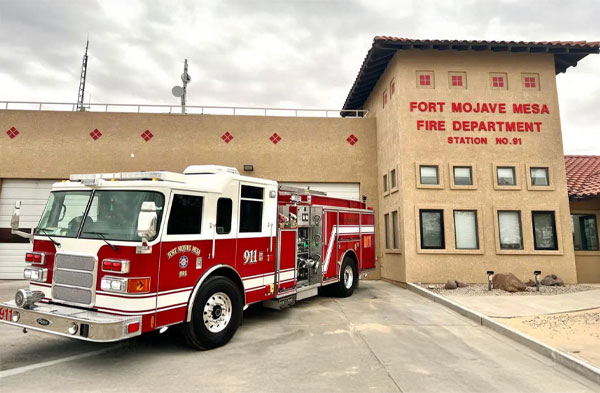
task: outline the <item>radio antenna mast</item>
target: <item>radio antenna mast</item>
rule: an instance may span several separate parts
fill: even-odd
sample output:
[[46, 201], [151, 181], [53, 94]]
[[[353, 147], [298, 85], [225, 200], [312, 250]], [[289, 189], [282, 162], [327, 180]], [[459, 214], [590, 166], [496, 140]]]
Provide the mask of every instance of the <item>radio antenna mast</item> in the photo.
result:
[[85, 53], [83, 57], [80, 80], [79, 88], [78, 92], [77, 109], [79, 111], [85, 111], [84, 100], [85, 87], [87, 71], [88, 52], [89, 40], [87, 40]]
[[183, 83], [183, 87], [181, 86], [174, 86], [172, 89], [172, 94], [176, 97], [181, 97], [181, 108], [182, 114], [186, 114], [186, 102], [187, 84], [191, 81], [191, 77], [188, 73], [188, 62], [185, 58], [184, 65], [184, 71], [181, 76], [181, 79]]

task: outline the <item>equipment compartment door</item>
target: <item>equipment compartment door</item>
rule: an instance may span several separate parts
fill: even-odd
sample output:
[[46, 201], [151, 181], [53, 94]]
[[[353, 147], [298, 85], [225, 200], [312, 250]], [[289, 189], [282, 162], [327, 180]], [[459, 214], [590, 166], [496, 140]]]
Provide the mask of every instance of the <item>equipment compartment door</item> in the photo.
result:
[[338, 255], [338, 241], [337, 243], [338, 235], [337, 231], [338, 225], [338, 211], [324, 211], [323, 236], [323, 247], [325, 256], [323, 259], [323, 282], [332, 281], [337, 279], [337, 272], [338, 268], [336, 268]]
[[369, 213], [365, 214], [361, 214], [361, 228], [360, 226], [361, 234], [361, 251], [360, 260], [361, 266], [360, 270], [375, 269], [375, 232], [374, 215]]
[[281, 229], [278, 238], [278, 255], [276, 277], [276, 292], [278, 296], [291, 294], [296, 292], [297, 280], [296, 268], [297, 254], [297, 229]]

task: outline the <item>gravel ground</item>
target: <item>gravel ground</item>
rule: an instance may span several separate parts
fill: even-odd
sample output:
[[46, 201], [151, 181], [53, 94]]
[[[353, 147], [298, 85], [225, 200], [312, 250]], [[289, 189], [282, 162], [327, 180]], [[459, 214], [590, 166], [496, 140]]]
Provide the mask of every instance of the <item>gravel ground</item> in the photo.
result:
[[541, 295], [544, 296], [571, 293], [596, 289], [597, 287], [581, 284], [558, 286], [540, 286], [540, 292], [537, 292], [535, 287], [527, 287], [526, 291], [511, 293], [497, 289], [487, 290], [487, 284], [468, 284], [467, 287], [450, 290], [443, 289], [445, 284], [425, 284], [419, 283], [419, 285], [437, 294], [442, 295], [482, 296], [537, 296]]
[[574, 324], [579, 324], [590, 327], [595, 327], [598, 329], [594, 329], [588, 333], [596, 338], [600, 338], [600, 317], [600, 311], [594, 311], [575, 314], [576, 313], [567, 313], [543, 316], [538, 316], [531, 318], [522, 320], [523, 323], [535, 328], [546, 328], [554, 331], [571, 330]]

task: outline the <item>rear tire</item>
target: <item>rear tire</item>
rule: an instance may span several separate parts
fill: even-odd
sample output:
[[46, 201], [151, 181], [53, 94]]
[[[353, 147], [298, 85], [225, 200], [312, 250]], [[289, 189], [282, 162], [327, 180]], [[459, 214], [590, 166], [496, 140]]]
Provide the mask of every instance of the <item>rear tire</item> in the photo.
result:
[[344, 298], [352, 295], [354, 291], [358, 284], [358, 274], [356, 264], [354, 260], [350, 257], [346, 256], [343, 260], [341, 267], [340, 274], [340, 280], [337, 284], [333, 284], [335, 289], [334, 292], [336, 296]]
[[202, 286], [196, 296], [192, 310], [191, 321], [183, 324], [182, 333], [187, 344], [195, 349], [206, 350], [219, 347], [227, 343], [233, 336], [241, 323], [243, 312], [243, 298], [237, 285], [228, 278], [220, 276], [215, 276], [209, 278]]

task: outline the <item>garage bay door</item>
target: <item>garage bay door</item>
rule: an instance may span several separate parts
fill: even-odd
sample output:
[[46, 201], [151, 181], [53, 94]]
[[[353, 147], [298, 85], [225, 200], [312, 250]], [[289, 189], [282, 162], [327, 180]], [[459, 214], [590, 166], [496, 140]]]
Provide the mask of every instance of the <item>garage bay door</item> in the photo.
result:
[[310, 187], [311, 190], [321, 191], [326, 192], [328, 196], [344, 198], [356, 200], [360, 200], [360, 188], [359, 183], [319, 183], [315, 182], [311, 183], [291, 182], [281, 182], [280, 185], [285, 185], [304, 188]]
[[24, 261], [24, 254], [32, 248], [28, 240], [17, 236], [12, 236], [10, 232], [10, 220], [17, 200], [21, 200], [22, 206], [20, 217], [20, 227], [23, 231], [28, 232], [37, 225], [46, 203], [52, 184], [57, 180], [33, 180], [3, 179], [0, 185], [0, 279], [23, 279], [23, 270], [26, 265]]

